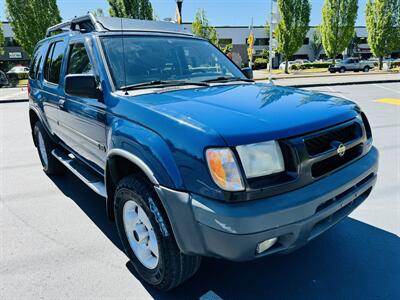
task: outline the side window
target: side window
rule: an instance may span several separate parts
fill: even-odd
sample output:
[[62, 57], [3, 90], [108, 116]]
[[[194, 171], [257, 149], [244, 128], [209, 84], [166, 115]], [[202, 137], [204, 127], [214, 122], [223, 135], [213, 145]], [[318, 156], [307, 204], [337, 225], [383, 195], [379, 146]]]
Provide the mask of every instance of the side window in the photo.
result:
[[62, 41], [54, 43], [50, 46], [46, 61], [45, 70], [45, 79], [49, 82], [53, 83], [58, 84], [60, 79], [60, 73], [64, 55], [65, 47], [65, 43]]
[[43, 49], [43, 45], [39, 45], [35, 50], [31, 64], [29, 70], [28, 68], [29, 74], [29, 78], [32, 79], [37, 79], [38, 77], [39, 70], [42, 59], [43, 54], [42, 53]]
[[37, 64], [39, 53], [39, 51], [36, 51], [34, 54], [30, 67], [29, 74], [29, 78], [32, 79], [36, 78], [34, 70], [35, 70], [35, 65]]
[[83, 43], [76, 43], [72, 45], [71, 46], [69, 58], [67, 75], [68, 74], [93, 74], [93, 70], [87, 52]]

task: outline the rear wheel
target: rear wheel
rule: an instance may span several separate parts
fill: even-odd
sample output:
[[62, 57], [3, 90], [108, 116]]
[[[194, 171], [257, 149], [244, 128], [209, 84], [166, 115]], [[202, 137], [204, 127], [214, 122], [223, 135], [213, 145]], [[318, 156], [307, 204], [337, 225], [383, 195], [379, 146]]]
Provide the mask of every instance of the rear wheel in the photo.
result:
[[115, 204], [114, 209], [118, 231], [126, 253], [141, 279], [157, 288], [161, 290], [169, 290], [179, 285], [183, 282], [191, 277], [199, 268], [201, 261], [201, 257], [195, 256], [189, 256], [181, 253], [177, 245], [167, 218], [160, 201], [154, 189], [146, 179], [141, 176], [127, 176], [120, 181], [116, 189], [115, 196]]
[[341, 73], [343, 73], [347, 70], [343, 67], [341, 67], [339, 71]]
[[34, 127], [34, 133], [35, 143], [38, 151], [39, 157], [43, 167], [44, 172], [49, 175], [60, 175], [65, 172], [65, 168], [51, 153], [57, 146], [51, 139], [43, 127], [40, 121], [37, 121]]

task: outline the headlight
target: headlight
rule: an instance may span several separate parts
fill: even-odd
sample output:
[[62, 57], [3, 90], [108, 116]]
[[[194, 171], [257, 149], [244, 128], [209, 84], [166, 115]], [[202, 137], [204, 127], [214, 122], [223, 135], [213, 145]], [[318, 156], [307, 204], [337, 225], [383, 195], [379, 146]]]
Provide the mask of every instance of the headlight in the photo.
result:
[[279, 145], [276, 141], [270, 141], [261, 143], [240, 146], [236, 147], [245, 172], [247, 178], [251, 178], [269, 175], [282, 172], [285, 170], [282, 152]]
[[244, 185], [240, 173], [238, 166], [233, 153], [229, 148], [215, 148], [206, 150], [206, 156], [209, 169], [212, 177], [215, 183], [222, 189], [228, 191], [240, 191], [244, 190]]

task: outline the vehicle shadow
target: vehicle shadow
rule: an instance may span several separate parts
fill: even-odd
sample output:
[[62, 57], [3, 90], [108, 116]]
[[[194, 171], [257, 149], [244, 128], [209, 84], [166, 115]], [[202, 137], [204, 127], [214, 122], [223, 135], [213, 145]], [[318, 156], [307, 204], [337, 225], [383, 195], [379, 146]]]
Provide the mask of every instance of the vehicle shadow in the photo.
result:
[[[171, 292], [161, 292], [144, 283], [144, 286], [155, 299], [197, 299], [211, 290], [222, 299], [364, 299], [400, 299], [400, 238], [393, 234], [351, 218], [345, 220], [304, 247], [290, 254], [270, 256], [249, 262], [236, 263], [212, 258], [205, 258], [199, 271], [193, 278]], [[72, 199], [113, 243], [117, 248], [122, 249], [115, 225], [107, 220], [105, 213], [105, 201], [90, 190], [71, 173], [62, 178], [52, 177], [53, 181], [66, 196]], [[136, 277], [134, 269], [127, 263], [128, 270]]]

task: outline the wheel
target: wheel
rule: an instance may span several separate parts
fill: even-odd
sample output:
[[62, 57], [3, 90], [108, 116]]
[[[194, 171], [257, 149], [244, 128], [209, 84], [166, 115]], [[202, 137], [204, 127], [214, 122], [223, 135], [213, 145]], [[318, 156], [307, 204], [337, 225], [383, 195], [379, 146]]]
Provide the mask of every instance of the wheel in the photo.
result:
[[343, 67], [341, 67], [339, 71], [341, 73], [343, 73], [347, 70]]
[[330, 73], [335, 73], [337, 72], [333, 69], [332, 69], [328, 71], [330, 71]]
[[169, 223], [160, 201], [153, 187], [144, 177], [131, 175], [124, 178], [118, 183], [115, 194], [115, 202], [114, 209], [117, 227], [125, 252], [133, 266], [142, 280], [150, 284], [156, 288], [165, 291], [170, 290], [177, 286], [194, 275], [200, 266], [201, 261], [201, 257], [197, 256], [189, 256], [180, 252], [175, 240]]
[[65, 171], [65, 167], [51, 154], [52, 150], [56, 148], [57, 146], [51, 139], [46, 132], [43, 127], [40, 121], [37, 121], [34, 127], [34, 132], [35, 144], [37, 148], [40, 160], [42, 164], [44, 172], [49, 175], [62, 175]]
[[369, 72], [369, 67], [367, 66], [365, 66], [363, 70], [365, 72]]

